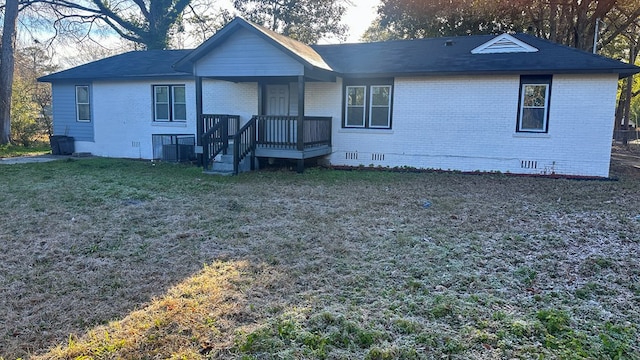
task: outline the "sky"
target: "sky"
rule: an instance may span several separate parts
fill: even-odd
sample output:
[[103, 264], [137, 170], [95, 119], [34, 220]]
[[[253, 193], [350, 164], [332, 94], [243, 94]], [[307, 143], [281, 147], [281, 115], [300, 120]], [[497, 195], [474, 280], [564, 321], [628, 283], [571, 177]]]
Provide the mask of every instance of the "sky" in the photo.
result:
[[353, 0], [354, 6], [350, 6], [343, 18], [343, 22], [349, 25], [350, 28], [349, 35], [347, 42], [358, 42], [363, 33], [364, 33], [376, 16], [377, 12], [376, 10], [380, 0]]

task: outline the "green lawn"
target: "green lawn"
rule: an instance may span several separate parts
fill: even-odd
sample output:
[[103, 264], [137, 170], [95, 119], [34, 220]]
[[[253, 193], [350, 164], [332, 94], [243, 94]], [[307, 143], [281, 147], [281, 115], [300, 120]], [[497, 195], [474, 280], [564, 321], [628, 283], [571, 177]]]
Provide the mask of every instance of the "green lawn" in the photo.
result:
[[149, 162], [93, 158], [20, 165], [0, 165], [0, 357], [44, 359], [138, 359], [142, 358], [219, 359], [504, 359], [640, 359], [640, 211], [639, 170], [613, 167], [618, 181], [592, 181], [446, 173], [405, 173], [309, 169], [303, 174], [286, 171], [261, 171], [233, 177], [206, 176], [196, 167]]

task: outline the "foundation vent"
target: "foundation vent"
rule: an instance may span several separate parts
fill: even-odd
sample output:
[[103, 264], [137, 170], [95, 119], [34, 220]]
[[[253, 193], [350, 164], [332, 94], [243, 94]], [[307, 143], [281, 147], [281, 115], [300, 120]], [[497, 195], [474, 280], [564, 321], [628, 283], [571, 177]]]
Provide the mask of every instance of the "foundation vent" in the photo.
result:
[[537, 161], [529, 160], [521, 160], [521, 168], [524, 169], [537, 169]]
[[348, 160], [357, 160], [358, 158], [358, 153], [357, 151], [355, 152], [346, 152], [345, 154], [345, 158]]
[[372, 153], [371, 156], [371, 160], [374, 161], [384, 161], [385, 157], [386, 156], [382, 153]]

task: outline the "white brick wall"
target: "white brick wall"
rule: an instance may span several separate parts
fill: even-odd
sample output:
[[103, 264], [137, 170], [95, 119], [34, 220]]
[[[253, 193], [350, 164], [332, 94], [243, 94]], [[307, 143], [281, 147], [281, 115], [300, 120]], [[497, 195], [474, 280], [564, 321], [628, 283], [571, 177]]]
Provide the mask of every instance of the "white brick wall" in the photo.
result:
[[519, 82], [519, 76], [446, 77], [424, 78], [399, 78], [395, 79], [392, 130], [340, 129], [340, 123], [334, 123], [333, 153], [330, 158], [331, 164], [354, 166], [363, 165], [425, 168], [466, 171], [495, 171], [530, 174], [551, 173], [590, 176], [608, 176], [611, 140], [617, 81], [617, 75], [578, 76], [574, 75], [555, 75], [553, 79], [548, 134], [527, 134], [515, 132], [517, 117]]
[[[152, 134], [189, 134], [196, 135], [195, 85], [193, 81], [166, 81], [156, 82], [140, 81], [138, 82], [94, 82], [93, 87], [93, 108], [95, 132], [95, 142], [86, 142], [76, 141], [76, 152], [89, 152], [95, 155], [108, 157], [149, 159], [153, 157]], [[247, 122], [257, 111], [257, 83], [241, 83], [237, 84], [223, 81], [203, 80], [203, 105], [205, 113], [241, 115], [241, 123]], [[153, 99], [152, 88], [154, 84], [170, 85], [175, 84], [186, 84], [187, 122], [166, 123], [153, 121]]]
[[[518, 104], [519, 76], [507, 76], [397, 78], [394, 83], [392, 130], [342, 129], [342, 83], [339, 78], [335, 83], [311, 82], [306, 84], [306, 114], [310, 116], [331, 116], [333, 120], [333, 153], [328, 157], [332, 165], [408, 167], [468, 171], [494, 171], [531, 174], [549, 173], [607, 177], [608, 173], [617, 81], [617, 75], [555, 75], [552, 83], [548, 134], [524, 134], [515, 132]], [[193, 81], [163, 81], [162, 84], [187, 84], [187, 122], [172, 124], [152, 122], [152, 83], [147, 81], [134, 82], [97, 82], [93, 84], [95, 142], [76, 142], [76, 150], [89, 152], [101, 156], [148, 159], [152, 157], [151, 134], [196, 134], [195, 90]], [[235, 83], [205, 79], [203, 86], [204, 113], [239, 114], [243, 124], [258, 112], [258, 89], [256, 83]]]
[[[195, 106], [190, 104], [195, 104], [195, 90], [193, 81], [164, 81], [158, 82], [141, 81], [135, 82], [108, 82], [98, 81], [93, 83], [92, 93], [95, 135], [95, 142], [76, 142], [76, 152], [89, 152], [95, 155], [109, 157], [134, 158], [149, 159], [153, 158], [152, 143], [152, 134], [196, 134], [196, 117]], [[163, 85], [186, 84], [187, 122], [165, 123], [153, 122], [153, 99], [152, 88], [153, 84]]]
[[332, 126], [334, 131], [341, 127], [342, 108], [342, 83], [340, 78], [335, 82], [307, 82], [305, 85], [305, 112], [307, 116], [331, 116], [333, 120]]
[[[235, 83], [217, 80], [203, 80], [203, 113], [210, 114], [220, 114], [241, 115], [241, 124], [245, 123], [258, 113], [258, 87], [257, 83]], [[195, 103], [193, 106], [195, 112]]]

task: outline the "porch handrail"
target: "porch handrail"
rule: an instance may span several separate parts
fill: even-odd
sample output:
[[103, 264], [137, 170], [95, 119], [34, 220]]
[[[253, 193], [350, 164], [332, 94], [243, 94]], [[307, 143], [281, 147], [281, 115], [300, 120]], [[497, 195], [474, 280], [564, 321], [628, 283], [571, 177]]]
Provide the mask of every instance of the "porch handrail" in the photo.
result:
[[[236, 133], [233, 137], [234, 141], [233, 143], [234, 149], [233, 153], [234, 159], [234, 173], [236, 176], [239, 172], [239, 166], [241, 161], [250, 153], [255, 154], [256, 144], [256, 117], [254, 116], [243, 126]], [[254, 155], [252, 155], [250, 161], [251, 170], [255, 170], [255, 162]]]
[[203, 166], [206, 170], [210, 165], [212, 160], [220, 153], [226, 154], [229, 144], [229, 139], [238, 132], [240, 120], [240, 116], [236, 115], [210, 114], [203, 114], [201, 118], [203, 122], [203, 128], [204, 132], [201, 138], [203, 147]]
[[203, 121], [203, 132], [206, 132], [212, 127], [216, 124], [222, 121], [226, 121], [228, 124], [228, 136], [233, 136], [238, 130], [240, 126], [240, 115], [218, 114], [202, 114], [201, 120]]
[[202, 135], [203, 150], [203, 166], [206, 170], [210, 165], [211, 160], [228, 148], [229, 143], [228, 136], [222, 136], [226, 134], [228, 125], [226, 121], [219, 121]]

